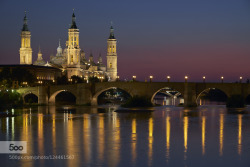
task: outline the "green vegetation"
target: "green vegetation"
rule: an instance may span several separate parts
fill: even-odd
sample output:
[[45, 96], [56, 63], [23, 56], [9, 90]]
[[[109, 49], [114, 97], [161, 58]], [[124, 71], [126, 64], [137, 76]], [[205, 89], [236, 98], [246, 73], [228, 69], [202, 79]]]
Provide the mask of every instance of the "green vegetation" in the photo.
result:
[[135, 96], [130, 98], [129, 98], [126, 103], [121, 106], [124, 107], [129, 108], [134, 107], [152, 107], [153, 105], [150, 100], [150, 99], [147, 98], [143, 96]]
[[3, 69], [0, 73], [0, 89], [4, 89], [11, 88], [12, 86], [13, 81], [17, 81], [19, 86], [24, 82], [27, 82], [27, 84], [34, 84], [36, 80], [35, 76], [26, 69], [20, 68], [12, 68], [14, 69], [7, 68], [3, 68]]
[[245, 103], [244, 99], [242, 95], [232, 95], [232, 96], [228, 98], [226, 106], [229, 108], [241, 108], [245, 107]]
[[1, 90], [0, 93], [0, 108], [10, 107], [14, 107], [20, 105], [24, 104], [23, 103], [23, 100], [21, 96], [18, 92], [10, 90]]

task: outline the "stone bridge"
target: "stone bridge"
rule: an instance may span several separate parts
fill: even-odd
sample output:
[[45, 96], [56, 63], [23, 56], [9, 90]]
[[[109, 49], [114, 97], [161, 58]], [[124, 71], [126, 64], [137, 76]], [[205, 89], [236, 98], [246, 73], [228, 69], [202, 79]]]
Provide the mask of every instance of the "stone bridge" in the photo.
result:
[[183, 95], [184, 101], [184, 106], [197, 106], [197, 100], [201, 93], [211, 88], [215, 88], [222, 91], [229, 97], [233, 95], [242, 95], [245, 99], [250, 93], [250, 84], [244, 83], [204, 83], [182, 82], [103, 82], [99, 83], [83, 83], [67, 85], [60, 85], [44, 86], [32, 87], [20, 88], [16, 90], [22, 94], [23, 98], [29, 93], [35, 94], [38, 98], [38, 104], [54, 104], [56, 95], [63, 91], [67, 91], [72, 93], [76, 98], [76, 104], [80, 105], [85, 104], [98, 105], [97, 100], [99, 95], [103, 92], [109, 89], [114, 88], [119, 88], [129, 93], [132, 97], [137, 95], [140, 96], [144, 96], [150, 98], [153, 103], [153, 99], [157, 92], [164, 88], [171, 88], [179, 92]]

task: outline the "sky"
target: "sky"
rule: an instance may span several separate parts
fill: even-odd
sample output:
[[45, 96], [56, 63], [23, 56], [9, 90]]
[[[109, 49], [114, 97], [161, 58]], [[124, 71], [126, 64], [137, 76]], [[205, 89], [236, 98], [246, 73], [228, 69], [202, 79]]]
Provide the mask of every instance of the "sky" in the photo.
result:
[[107, 42], [111, 20], [115, 31], [115, 36], [117, 40], [118, 66], [118, 74], [120, 78], [130, 80], [134, 74], [138, 80], [143, 81], [153, 75], [155, 81], [166, 81], [166, 76], [171, 75], [171, 81], [184, 82], [184, 76], [188, 75], [190, 81], [197, 82], [202, 81], [202, 76], [206, 76], [207, 82], [213, 82], [220, 81], [220, 77], [224, 76], [224, 82], [233, 82], [238, 81], [241, 75], [244, 81], [250, 77], [250, 0], [144, 0], [105, 0], [101, 1], [95, 0], [41, 0], [0, 0], [0, 20], [1, 24], [0, 29], [0, 64], [19, 64], [20, 34], [23, 23], [24, 11], [27, 11], [28, 22], [28, 26], [31, 32], [31, 44], [33, 51], [33, 63], [37, 58], [38, 46], [40, 45], [44, 58], [47, 62], [52, 54], [56, 54], [59, 39], [61, 39], [62, 46], [64, 49], [68, 34], [68, 30], [71, 20], [73, 10], [75, 8], [76, 22], [80, 32], [80, 47], [86, 54], [87, 59], [91, 51], [96, 61], [100, 52], [106, 64], [106, 51]]

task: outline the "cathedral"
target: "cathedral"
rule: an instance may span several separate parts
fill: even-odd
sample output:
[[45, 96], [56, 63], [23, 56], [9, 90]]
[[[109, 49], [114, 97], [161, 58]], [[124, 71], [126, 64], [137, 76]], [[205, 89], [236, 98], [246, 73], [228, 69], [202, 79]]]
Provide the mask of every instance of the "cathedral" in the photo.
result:
[[[60, 69], [69, 79], [73, 76], [77, 76], [83, 78], [88, 81], [88, 77], [96, 77], [100, 79], [103, 79], [107, 77], [109, 81], [115, 81], [117, 78], [117, 43], [116, 39], [114, 35], [114, 30], [111, 25], [109, 38], [107, 40], [107, 65], [103, 64], [101, 55], [99, 55], [98, 62], [94, 62], [94, 59], [92, 53], [90, 55], [88, 61], [85, 55], [85, 52], [80, 48], [79, 41], [79, 30], [76, 24], [76, 19], [74, 11], [72, 17], [72, 22], [70, 27], [68, 30], [68, 39], [66, 42], [66, 48], [62, 49], [60, 39], [59, 44], [56, 55], [50, 56], [50, 60], [46, 62], [43, 58], [42, 53], [39, 46], [39, 51], [37, 56], [37, 60], [33, 64], [33, 65], [38, 66], [46, 66]], [[20, 64], [25, 65], [32, 65], [32, 55], [31, 40], [31, 33], [28, 28], [26, 13], [25, 12], [23, 27], [21, 33], [21, 45], [20, 52]]]

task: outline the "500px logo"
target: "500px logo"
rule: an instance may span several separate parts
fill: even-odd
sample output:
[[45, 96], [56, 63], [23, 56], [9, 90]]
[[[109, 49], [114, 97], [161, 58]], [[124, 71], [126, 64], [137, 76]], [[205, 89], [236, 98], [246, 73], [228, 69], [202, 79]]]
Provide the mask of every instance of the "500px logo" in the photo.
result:
[[13, 154], [22, 153], [27, 153], [27, 142], [25, 141], [0, 141], [0, 153], [15, 153]]
[[9, 150], [12, 151], [18, 151], [18, 150], [22, 151], [23, 150], [23, 146], [17, 146], [13, 144], [10, 144], [9, 146]]

